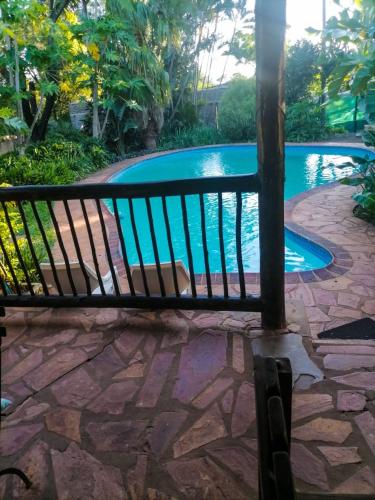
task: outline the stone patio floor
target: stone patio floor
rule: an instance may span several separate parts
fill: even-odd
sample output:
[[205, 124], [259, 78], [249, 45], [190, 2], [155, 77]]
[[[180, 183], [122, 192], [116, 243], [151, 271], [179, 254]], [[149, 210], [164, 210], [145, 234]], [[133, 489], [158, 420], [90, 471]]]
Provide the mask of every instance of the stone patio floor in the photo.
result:
[[[7, 310], [6, 323], [8, 334], [2, 345], [3, 394], [16, 402], [2, 420], [0, 439], [1, 468], [16, 464], [31, 476], [35, 485], [27, 493], [17, 478], [0, 478], [0, 498], [45, 499], [181, 499], [185, 498], [234, 499], [257, 498], [257, 461], [254, 392], [252, 369], [252, 341], [271, 333], [261, 331], [259, 314], [251, 313], [214, 313], [194, 311], [56, 310]], [[302, 379], [296, 383], [293, 402], [292, 463], [297, 487], [299, 491], [346, 493], [366, 493], [373, 498], [375, 491], [375, 341], [320, 341], [317, 336], [320, 331], [367, 316], [375, 319], [375, 228], [352, 216], [351, 188], [335, 185], [328, 189], [313, 191], [293, 208], [291, 216], [294, 222], [343, 247], [353, 259], [345, 273], [309, 283], [297, 282], [286, 286], [286, 298], [303, 301], [308, 322], [289, 321], [288, 330], [303, 339], [312, 361], [325, 372], [325, 380], [309, 386]]]

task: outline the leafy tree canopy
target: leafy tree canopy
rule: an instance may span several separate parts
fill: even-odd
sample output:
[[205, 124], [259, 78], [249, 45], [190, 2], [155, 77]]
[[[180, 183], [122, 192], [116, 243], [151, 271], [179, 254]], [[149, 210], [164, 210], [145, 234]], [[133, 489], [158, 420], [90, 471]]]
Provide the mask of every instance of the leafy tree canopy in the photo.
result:
[[287, 105], [295, 103], [311, 96], [313, 82], [319, 70], [319, 60], [320, 50], [318, 46], [306, 40], [301, 40], [288, 47], [286, 60], [285, 75], [285, 97]]
[[219, 123], [219, 129], [230, 141], [243, 141], [254, 140], [256, 136], [256, 105], [255, 82], [254, 78], [249, 79], [238, 76], [230, 82], [229, 87], [224, 94], [220, 102], [218, 119]]
[[338, 60], [329, 80], [329, 85], [328, 87], [330, 95], [336, 95], [345, 84], [349, 84], [351, 91], [354, 95], [359, 95], [367, 90], [375, 81], [375, 4], [374, 0], [356, 0], [353, 8], [347, 8], [342, 10], [339, 15], [328, 20], [325, 35], [327, 42], [337, 44], [342, 48], [344, 55]]

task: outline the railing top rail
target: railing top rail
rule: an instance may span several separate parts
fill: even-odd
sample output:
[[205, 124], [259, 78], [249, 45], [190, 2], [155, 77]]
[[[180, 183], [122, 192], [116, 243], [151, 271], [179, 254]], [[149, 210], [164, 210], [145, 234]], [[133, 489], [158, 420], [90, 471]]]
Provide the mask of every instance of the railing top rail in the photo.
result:
[[0, 188], [0, 200], [5, 201], [48, 200], [53, 201], [74, 199], [107, 198], [136, 198], [170, 196], [233, 192], [254, 193], [260, 191], [260, 183], [257, 174], [248, 174], [246, 175], [238, 175], [177, 180], [126, 184], [115, 183], [93, 184], [79, 184], [58, 186], [42, 185], [23, 186], [4, 188]]

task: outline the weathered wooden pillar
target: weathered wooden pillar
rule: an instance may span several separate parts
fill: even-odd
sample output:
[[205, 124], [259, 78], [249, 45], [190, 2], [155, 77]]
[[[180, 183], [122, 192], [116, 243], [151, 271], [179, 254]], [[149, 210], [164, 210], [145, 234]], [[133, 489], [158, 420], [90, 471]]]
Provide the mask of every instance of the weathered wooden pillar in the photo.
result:
[[256, 0], [255, 12], [256, 20], [256, 64], [258, 172], [261, 183], [261, 191], [259, 195], [260, 253], [260, 276], [261, 294], [265, 307], [262, 317], [262, 323], [265, 328], [279, 329], [285, 327], [284, 270], [284, 107], [284, 48], [286, 21], [286, 0]]

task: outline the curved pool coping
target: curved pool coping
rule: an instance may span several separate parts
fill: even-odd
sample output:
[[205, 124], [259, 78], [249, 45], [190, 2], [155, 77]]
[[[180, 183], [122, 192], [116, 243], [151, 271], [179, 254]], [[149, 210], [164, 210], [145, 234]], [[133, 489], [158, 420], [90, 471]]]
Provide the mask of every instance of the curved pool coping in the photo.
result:
[[[332, 260], [328, 265], [314, 270], [285, 272], [285, 284], [309, 283], [322, 281], [334, 278], [349, 271], [353, 264], [353, 260], [349, 252], [343, 247], [330, 241], [294, 222], [293, 217], [293, 210], [300, 202], [320, 192], [339, 185], [337, 180], [311, 189], [299, 194], [284, 202], [284, 213], [285, 227], [294, 234], [318, 246], [322, 247], [332, 255]], [[256, 143], [234, 143], [230, 144], [199, 146], [152, 153], [129, 159], [122, 160], [111, 165], [104, 170], [99, 172], [82, 182], [108, 182], [121, 171], [133, 167], [141, 162], [164, 156], [186, 151], [215, 148], [246, 146], [256, 146]], [[110, 215], [108, 227], [109, 231], [109, 241], [112, 258], [121, 275], [125, 273], [124, 265], [119, 253], [117, 229], [114, 216], [102, 201], [102, 208]], [[306, 147], [350, 148], [374, 153], [369, 147], [355, 143], [286, 143], [285, 146]], [[260, 272], [244, 272], [245, 284], [260, 284]], [[223, 285], [222, 273], [211, 273], [211, 285]], [[228, 284], [239, 284], [238, 273], [227, 273]], [[196, 285], [206, 285], [206, 277], [205, 273], [195, 274]]]

